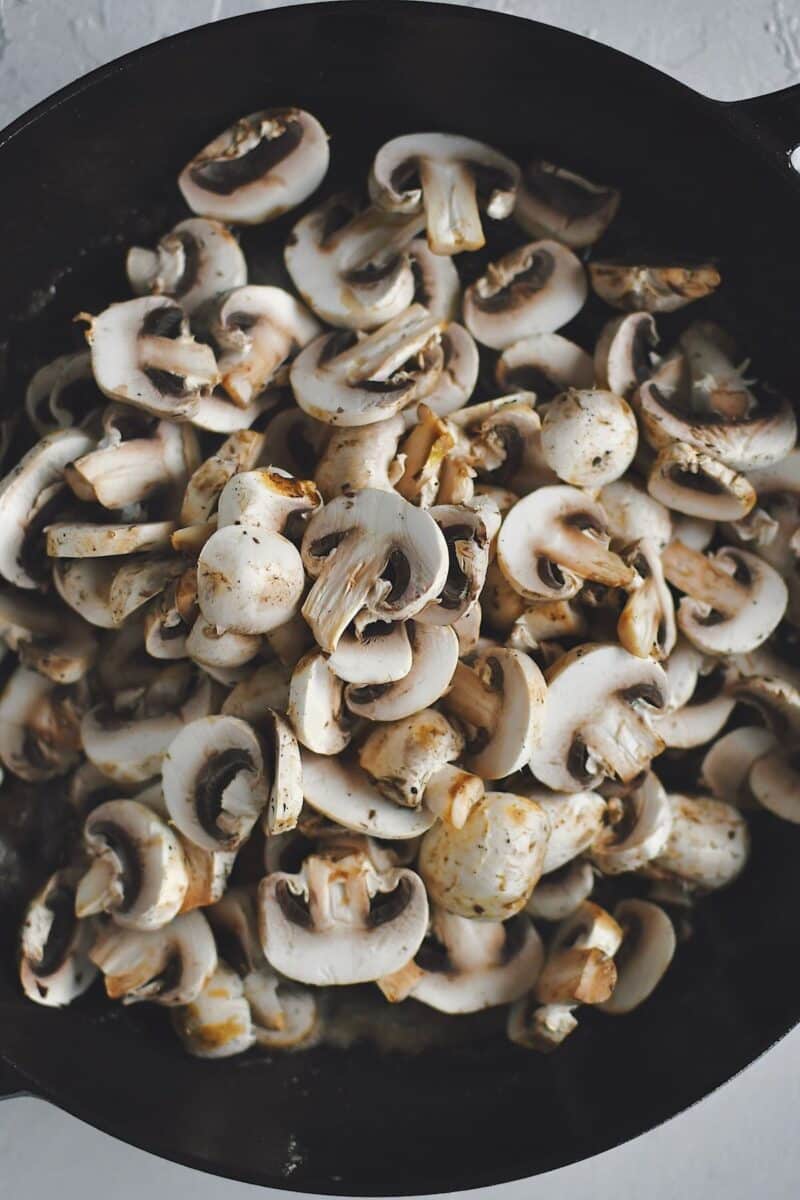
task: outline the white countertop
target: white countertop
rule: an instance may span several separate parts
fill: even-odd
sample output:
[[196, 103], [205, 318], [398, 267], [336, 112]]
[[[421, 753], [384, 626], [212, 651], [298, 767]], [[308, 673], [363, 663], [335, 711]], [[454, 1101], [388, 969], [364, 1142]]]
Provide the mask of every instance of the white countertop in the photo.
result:
[[[640, 1195], [650, 1200], [753, 1200], [785, 1200], [800, 1193], [800, 1140], [795, 1133], [800, 1103], [800, 1028], [736, 1079], [690, 1111], [620, 1149], [538, 1179], [470, 1194], [499, 1200], [619, 1200]], [[791, 0], [590, 0], [463, 0], [471, 5], [526, 15], [607, 42], [673, 74], [704, 93], [724, 100], [770, 92], [800, 80], [800, 5]], [[132, 48], [193, 25], [259, 8], [284, 6], [247, 0], [0, 0], [0, 127], [61, 85]], [[127, 1147], [39, 1101], [21, 1097], [1, 1104], [0, 1116], [0, 1194], [32, 1200], [93, 1200], [113, 1194], [115, 1200], [141, 1200], [142, 1195], [179, 1200], [245, 1200], [258, 1194], [254, 1187], [226, 1182], [172, 1165]]]

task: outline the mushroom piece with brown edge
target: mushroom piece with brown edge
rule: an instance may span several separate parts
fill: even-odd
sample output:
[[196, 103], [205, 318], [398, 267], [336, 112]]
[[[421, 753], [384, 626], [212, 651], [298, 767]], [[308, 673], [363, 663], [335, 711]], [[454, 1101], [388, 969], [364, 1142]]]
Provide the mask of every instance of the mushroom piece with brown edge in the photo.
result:
[[184, 168], [178, 178], [179, 187], [189, 207], [202, 216], [238, 224], [258, 224], [275, 219], [298, 205], [315, 191], [327, 172], [329, 159], [328, 136], [315, 117], [302, 109], [286, 107], [258, 111], [239, 119], [201, 150]]
[[75, 911], [79, 918], [108, 913], [119, 926], [143, 930], [159, 928], [173, 919], [181, 910], [189, 882], [186, 866], [179, 841], [168, 825], [151, 809], [133, 799], [116, 799], [101, 804], [90, 813], [84, 826], [84, 843], [90, 859], [89, 868], [78, 882], [75, 895]]
[[324, 499], [328, 501], [339, 495], [352, 493], [368, 488], [390, 491], [395, 487], [403, 473], [402, 461], [398, 459], [398, 447], [405, 426], [399, 414], [384, 421], [354, 428], [334, 428], [316, 467], [314, 479]]
[[463, 751], [464, 739], [441, 713], [433, 709], [422, 709], [402, 719], [376, 726], [369, 731], [358, 752], [359, 764], [384, 796], [401, 805], [412, 808], [420, 808], [427, 787], [437, 773], [457, 759]]
[[448, 548], [449, 560], [448, 574], [442, 592], [422, 610], [417, 619], [423, 623], [439, 625], [444, 624], [453, 625], [477, 604], [485, 583], [492, 544], [500, 528], [501, 518], [495, 502], [489, 498], [477, 497], [467, 505], [440, 505], [432, 507], [429, 512], [443, 533]]
[[58, 356], [38, 369], [31, 378], [25, 393], [25, 412], [37, 435], [45, 436], [56, 432], [60, 429], [81, 428], [92, 423], [103, 398], [93, 379], [90, 353], [85, 350]]
[[177, 916], [174, 920], [158, 929], [145, 931], [126, 929], [111, 923], [101, 930], [90, 953], [91, 959], [103, 973], [107, 995], [112, 999], [120, 999], [124, 1005], [146, 1001], [170, 1007], [188, 1004], [196, 999], [217, 967], [217, 955], [213, 935], [206, 919], [199, 911]]
[[676, 936], [672, 922], [662, 908], [650, 902], [638, 899], [628, 899], [619, 903], [614, 910], [614, 917], [622, 931], [622, 942], [614, 958], [617, 980], [611, 996], [597, 1006], [602, 1012], [612, 1015], [626, 1015], [644, 1002], [657, 986], [672, 960], [676, 947]]
[[624, 546], [641, 539], [647, 539], [660, 553], [673, 538], [673, 521], [669, 509], [663, 504], [649, 495], [640, 483], [630, 478], [616, 480], [602, 488], [598, 497], [606, 516], [608, 530], [614, 540]]
[[46, 553], [51, 558], [66, 558], [70, 559], [115, 557], [164, 549], [170, 546], [170, 537], [174, 530], [174, 523], [170, 521], [159, 521], [130, 524], [98, 524], [87, 522], [64, 522], [51, 523], [44, 529]]
[[676, 442], [668, 445], [659, 451], [649, 473], [647, 487], [652, 497], [679, 513], [712, 521], [737, 521], [746, 516], [754, 506], [757, 500], [755, 489], [745, 476], [736, 472], [716, 459], [684, 443]]
[[88, 957], [96, 932], [95, 922], [89, 920], [81, 921], [76, 918], [74, 908], [76, 871], [67, 867], [53, 874], [28, 904], [21, 931], [19, 966], [20, 981], [26, 996], [36, 1003], [50, 1007], [60, 1007], [70, 1003], [90, 987], [97, 975], [97, 969]]
[[573, 792], [554, 792], [544, 788], [525, 786], [524, 795], [538, 804], [547, 815], [551, 827], [542, 872], [544, 877], [560, 869], [590, 848], [602, 830], [606, 817], [607, 805], [602, 796], [593, 791]]
[[677, 634], [673, 599], [665, 580], [661, 558], [657, 546], [647, 539], [642, 539], [625, 548], [621, 557], [635, 569], [636, 576], [628, 591], [628, 597], [617, 624], [617, 635], [624, 648], [636, 656], [643, 658], [651, 657], [659, 661], [666, 659], [675, 647]]
[[7, 680], [0, 696], [0, 762], [14, 775], [34, 783], [65, 775], [78, 762], [81, 746], [82, 696], [72, 688], [60, 686], [37, 672], [19, 664]]
[[747, 825], [741, 813], [731, 805], [708, 797], [670, 794], [669, 799], [672, 816], [670, 833], [664, 849], [650, 864], [648, 869], [655, 877], [677, 878], [693, 888], [709, 891], [728, 885], [742, 870], [749, 855], [749, 837]]
[[526, 391], [535, 394], [539, 403], [547, 402], [568, 389], [590, 389], [595, 381], [594, 365], [591, 356], [577, 345], [558, 333], [537, 333], [513, 343], [502, 351], [496, 363], [495, 375], [498, 386], [505, 392]]
[[629, 783], [637, 777], [663, 749], [663, 742], [650, 725], [650, 719], [666, 704], [667, 684], [663, 668], [650, 660], [636, 658], [617, 645], [584, 645], [568, 652], [547, 672], [547, 695], [540, 739], [531, 752], [530, 767], [538, 780], [554, 790], [579, 791], [598, 786], [606, 777]]
[[180, 222], [160, 239], [155, 251], [134, 245], [128, 252], [125, 268], [132, 288], [137, 295], [151, 294], [165, 295], [178, 301], [185, 312], [190, 314], [217, 295], [245, 284], [247, 280], [247, 264], [236, 237], [218, 221], [201, 218], [191, 218]]
[[191, 420], [203, 396], [208, 397], [220, 379], [213, 349], [192, 337], [185, 312], [176, 304], [155, 295], [112, 304], [97, 316], [85, 316], [88, 323], [86, 337], [91, 349], [93, 373], [98, 386], [107, 396], [159, 416], [175, 420]]
[[395, 494], [366, 488], [355, 496], [338, 496], [310, 519], [302, 543], [303, 562], [314, 581], [301, 610], [322, 650], [332, 652], [351, 621], [365, 609], [373, 619], [399, 621], [414, 615], [441, 592], [447, 577], [448, 553], [444, 536], [429, 514], [414, 507]]
[[222, 714], [238, 717], [255, 725], [261, 720], [266, 710], [271, 708], [279, 712], [285, 712], [288, 702], [291, 671], [280, 662], [270, 662], [257, 664], [250, 673], [229, 692], [224, 701], [221, 710]]
[[308, 805], [347, 830], [386, 840], [409, 841], [426, 832], [435, 822], [436, 816], [424, 806], [416, 809], [399, 805], [393, 800], [388, 800], [357, 764], [345, 761], [341, 756], [319, 755], [303, 749], [301, 753], [302, 765], [303, 794]]
[[208, 851], [234, 851], [244, 843], [267, 804], [269, 783], [266, 775], [263, 752], [258, 738], [246, 722], [231, 716], [210, 716], [188, 723], [170, 743], [162, 768], [164, 798], [171, 821], [186, 838]]
[[584, 580], [591, 580], [607, 587], [625, 587], [635, 578], [633, 569], [608, 548], [609, 538], [605, 514], [601, 505], [579, 489], [564, 484], [540, 488], [517, 503], [504, 520], [497, 541], [497, 560], [504, 575], [518, 593], [528, 600], [566, 600], [577, 594]]
[[[472, 336], [462, 325], [452, 322], [443, 331], [440, 338], [442, 360], [440, 373], [433, 387], [425, 394], [425, 402], [428, 408], [440, 418], [466, 406], [472, 396], [478, 380], [480, 361], [478, 348]], [[413, 425], [414, 414], [412, 408], [406, 408], [402, 414], [406, 426]], [[449, 259], [440, 259], [441, 263], [449, 263]], [[434, 318], [438, 314], [431, 308], [431, 313]]]
[[423, 624], [410, 620], [407, 624], [413, 663], [408, 673], [398, 681], [363, 685], [347, 684], [344, 695], [348, 709], [356, 715], [375, 721], [391, 721], [404, 718], [432, 705], [446, 693], [457, 669], [459, 654], [458, 638], [451, 626]]
[[573, 1014], [573, 1007], [559, 1004], [539, 1005], [533, 995], [525, 995], [510, 1007], [507, 1023], [507, 1035], [510, 1041], [522, 1047], [548, 1053], [558, 1048], [577, 1027], [578, 1023]]
[[575, 249], [589, 246], [600, 238], [614, 218], [620, 203], [620, 192], [615, 188], [594, 184], [583, 176], [544, 160], [534, 160], [522, 172], [514, 215], [515, 220], [529, 236], [552, 237]]
[[53, 581], [56, 590], [66, 604], [90, 624], [107, 629], [117, 628], [142, 607], [162, 593], [169, 583], [184, 573], [186, 561], [170, 553], [166, 554], [137, 555], [126, 558], [86, 559], [57, 559], [53, 561]]
[[621, 477], [628, 469], [636, 453], [638, 432], [635, 416], [625, 400], [609, 391], [594, 388], [584, 391], [572, 389], [558, 396], [549, 403], [542, 422], [541, 444], [544, 461], [564, 483], [591, 489], [602, 487]]
[[295, 828], [303, 805], [302, 766], [298, 741], [289, 723], [279, 712], [267, 707], [262, 720], [263, 730], [261, 739], [269, 776], [271, 780], [267, 805], [262, 815], [262, 823], [265, 834], [275, 836]]
[[395, 486], [400, 495], [410, 502], [422, 508], [428, 508], [436, 499], [442, 489], [441, 475], [448, 455], [456, 444], [456, 436], [450, 422], [438, 416], [427, 404], [421, 403], [416, 410], [416, 423], [402, 443], [400, 457], [403, 467]]
[[313, 855], [305, 860], [299, 874], [273, 873], [262, 880], [259, 889], [259, 922], [263, 951], [273, 967], [292, 980], [315, 985], [341, 985], [372, 981], [402, 968], [417, 952], [427, 930], [429, 911], [425, 887], [416, 873], [404, 867], [378, 872], [365, 854], [356, 853], [339, 858]]
[[589, 852], [591, 860], [605, 876], [640, 870], [664, 851], [672, 826], [672, 808], [665, 790], [653, 772], [648, 772], [643, 781], [631, 790], [608, 801], [606, 823], [593, 840]]
[[750, 652], [763, 643], [774, 631], [784, 615], [788, 597], [786, 585], [776, 571], [757, 556], [735, 547], [722, 547], [710, 555], [691, 550], [678, 541], [672, 541], [663, 553], [662, 562], [666, 579], [684, 594], [678, 605], [677, 620], [682, 633], [702, 652], [717, 655]]
[[484, 143], [454, 134], [436, 133], [416, 133], [395, 138], [384, 144], [375, 156], [369, 179], [370, 196], [379, 206], [389, 211], [407, 213], [424, 212], [429, 245], [435, 254], [448, 255], [479, 249], [485, 244], [479, 206], [494, 220], [506, 219], [513, 212], [520, 169], [508, 158]]
[[20, 663], [58, 684], [72, 684], [84, 677], [94, 664], [98, 649], [96, 636], [90, 625], [49, 597], [0, 587], [0, 635], [10, 649], [17, 653]]
[[466, 736], [465, 764], [470, 771], [487, 780], [502, 779], [514, 773], [528, 762], [542, 736], [548, 704], [545, 680], [536, 664], [522, 651], [504, 648], [490, 648], [477, 656], [471, 665], [459, 662], [454, 673], [451, 687], [443, 702], [444, 710], [464, 728]]
[[505, 350], [522, 339], [541, 333], [552, 333], [568, 323], [581, 310], [587, 295], [586, 276], [580, 260], [566, 247], [558, 242], [545, 240], [524, 245], [491, 264], [483, 275], [466, 289], [463, 302], [465, 325], [478, 342], [493, 349]]
[[598, 1004], [608, 999], [616, 983], [617, 975], [613, 960], [622, 940], [622, 929], [610, 914], [591, 901], [586, 901], [568, 918], [557, 927], [548, 949], [544, 966], [535, 984], [534, 993], [539, 1003], [571, 1005], [581, 1003]]
[[172, 1024], [186, 1051], [196, 1057], [207, 1059], [227, 1058], [245, 1051], [255, 1044], [255, 1034], [249, 1004], [245, 996], [242, 980], [229, 966], [220, 961], [200, 992], [190, 1003], [175, 1008], [172, 1015]]
[[654, 371], [654, 349], [658, 341], [655, 320], [649, 312], [634, 312], [613, 319], [605, 325], [595, 346], [594, 359], [594, 368], [598, 384], [627, 399], [646, 383]]
[[293, 671], [290, 682], [287, 715], [298, 741], [308, 749], [318, 754], [338, 755], [348, 744], [352, 735], [351, 725], [344, 710], [344, 686], [331, 669], [328, 660], [320, 650], [314, 649], [300, 659]]
[[685, 264], [676, 263], [660, 265], [629, 264], [607, 260], [589, 263], [589, 275], [593, 289], [600, 298], [613, 307], [624, 311], [671, 312], [710, 294], [719, 286], [721, 279], [719, 271], [713, 264]]
[[[414, 300], [422, 304], [435, 316], [449, 322], [454, 322], [460, 313], [461, 301], [460, 278], [452, 257], [439, 255], [432, 251], [425, 237], [414, 238], [407, 248], [415, 283]], [[468, 337], [462, 327], [456, 327]]]
[[718, 665], [699, 674], [696, 667], [685, 672], [683, 667], [673, 669], [673, 660], [684, 658], [689, 643], [679, 640], [678, 647], [664, 664], [668, 674], [668, 688], [671, 695], [675, 690], [675, 684], [687, 684], [688, 696], [681, 704], [671, 698], [666, 711], [651, 718], [651, 726], [669, 749], [687, 749], [706, 744], [718, 736], [734, 708], [736, 701], [729, 693], [731, 670]]
[[263, 641], [260, 636], [236, 633], [229, 630], [218, 633], [216, 627], [207, 623], [204, 618], [198, 617], [185, 639], [185, 648], [187, 656], [210, 673], [219, 669], [233, 669], [246, 665], [258, 654]]
[[387, 323], [363, 337], [340, 331], [322, 334], [301, 351], [290, 367], [290, 380], [297, 403], [308, 415], [326, 424], [356, 427], [387, 419], [432, 392], [440, 378], [444, 359], [440, 338], [444, 323], [418, 304], [414, 304]]

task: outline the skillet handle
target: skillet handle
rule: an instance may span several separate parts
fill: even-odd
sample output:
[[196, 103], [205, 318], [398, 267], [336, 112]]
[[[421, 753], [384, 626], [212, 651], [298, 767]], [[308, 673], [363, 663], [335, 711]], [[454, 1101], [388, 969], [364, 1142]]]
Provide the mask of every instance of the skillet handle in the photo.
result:
[[800, 144], [800, 83], [765, 95], [731, 103], [726, 106], [733, 112], [738, 119], [743, 119], [750, 124], [757, 138], [771, 155], [777, 154], [785, 161], [786, 167], [800, 172], [800, 151], [792, 161], [792, 153]]
[[28, 1089], [25, 1084], [11, 1067], [2, 1059], [0, 1059], [0, 1101], [25, 1093]]

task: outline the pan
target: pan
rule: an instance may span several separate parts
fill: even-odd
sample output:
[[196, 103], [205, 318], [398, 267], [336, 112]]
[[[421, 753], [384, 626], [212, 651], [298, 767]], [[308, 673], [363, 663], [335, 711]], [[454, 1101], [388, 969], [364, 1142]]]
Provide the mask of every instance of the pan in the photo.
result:
[[[175, 172], [209, 137], [242, 113], [287, 102], [318, 114], [332, 136], [335, 182], [362, 177], [375, 148], [399, 132], [440, 128], [490, 141], [518, 160], [541, 155], [623, 188], [623, 216], [604, 245], [607, 250], [711, 256], [718, 261], [726, 284], [703, 313], [727, 323], [743, 346], [758, 348], [757, 366], [790, 395], [798, 395], [797, 307], [800, 296], [800, 186], [788, 155], [800, 133], [800, 88], [734, 104], [713, 102], [635, 60], [569, 33], [503, 15], [436, 4], [355, 1], [272, 10], [199, 28], [136, 52], [78, 81], [34, 109], [0, 135], [1, 335], [5, 353], [2, 413], [19, 405], [30, 368], [73, 344], [72, 315], [127, 294], [123, 268], [125, 246], [155, 236], [180, 214]], [[745, 1067], [787, 1032], [800, 1017], [796, 909], [800, 830], [764, 815], [754, 817], [752, 863], [740, 883], [701, 904], [693, 933], [658, 992], [633, 1015], [617, 1022], [589, 1012], [559, 1054], [543, 1058], [509, 1045], [494, 1025], [464, 1023], [457, 1039], [414, 1054], [388, 1051], [368, 1038], [346, 1048], [326, 1044], [302, 1055], [202, 1063], [185, 1057], [158, 1013], [109, 1009], [93, 994], [64, 1012], [40, 1009], [20, 997], [10, 940], [0, 959], [0, 1092], [32, 1092], [128, 1143], [194, 1167], [259, 1184], [332, 1194], [405, 1195], [484, 1186], [552, 1170], [617, 1145], [685, 1109]], [[281, 224], [253, 232], [252, 253], [266, 264], [287, 231]]]

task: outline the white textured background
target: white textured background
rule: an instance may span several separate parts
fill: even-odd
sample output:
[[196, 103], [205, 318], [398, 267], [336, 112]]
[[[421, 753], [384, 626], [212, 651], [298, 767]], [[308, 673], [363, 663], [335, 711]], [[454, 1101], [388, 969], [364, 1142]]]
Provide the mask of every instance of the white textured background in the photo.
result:
[[[626, 1200], [640, 1196], [648, 1200], [786, 1200], [800, 1196], [800, 1138], [796, 1135], [800, 1105], [800, 1029], [733, 1082], [684, 1115], [627, 1146], [540, 1179], [480, 1192], [484, 1200]], [[735, 99], [767, 92], [800, 81], [800, 0], [553, 0], [462, 0], [470, 5], [525, 15], [587, 35], [631, 53], [718, 99]], [[140, 45], [194, 25], [259, 8], [283, 6], [249, 0], [0, 0], [0, 126], [82, 73]], [[0, 1195], [33, 1200], [141, 1200], [142, 1195], [175, 1200], [256, 1200], [257, 1188], [229, 1184], [163, 1162], [113, 1141], [36, 1100], [7, 1101], [0, 1110]]]

